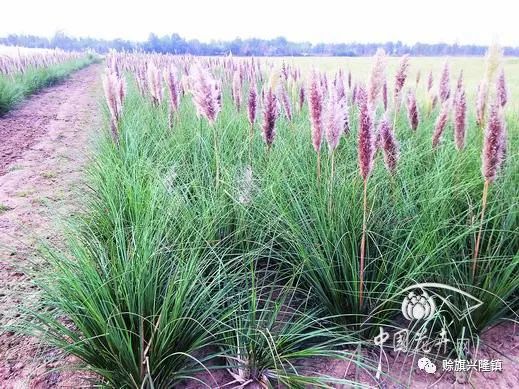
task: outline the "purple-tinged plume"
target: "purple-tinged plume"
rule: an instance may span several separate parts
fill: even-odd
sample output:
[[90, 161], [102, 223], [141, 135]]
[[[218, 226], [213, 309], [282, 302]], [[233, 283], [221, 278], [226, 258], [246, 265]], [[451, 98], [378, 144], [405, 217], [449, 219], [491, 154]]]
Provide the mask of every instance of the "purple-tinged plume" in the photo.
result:
[[251, 82], [249, 87], [248, 102], [248, 119], [251, 126], [254, 124], [256, 116], [257, 104], [257, 95], [256, 86], [255, 81]]
[[352, 105], [356, 105], [357, 103], [357, 94], [358, 86], [356, 82], [352, 90], [351, 95], [351, 101]]
[[179, 83], [176, 77], [177, 70], [172, 66], [164, 69], [163, 76], [168, 90], [169, 96], [169, 103], [170, 101], [169, 110], [169, 126], [172, 127], [173, 117], [174, 112], [178, 111], [179, 103], [179, 97], [180, 93], [179, 88]]
[[388, 108], [388, 95], [387, 82], [385, 79], [384, 82], [382, 90], [382, 98], [384, 110], [384, 112], [386, 112]]
[[407, 100], [407, 114], [410, 126], [413, 131], [417, 130], [419, 124], [420, 118], [419, 112], [415, 95], [411, 90], [408, 91]]
[[382, 91], [383, 85], [386, 78], [385, 74], [386, 62], [385, 53], [383, 49], [378, 49], [375, 55], [374, 60], [374, 64], [372, 68], [369, 80], [368, 92], [368, 103], [370, 108], [374, 109], [378, 98]]
[[436, 121], [432, 140], [432, 144], [433, 148], [437, 147], [441, 141], [442, 137], [448, 121], [449, 113], [450, 106], [449, 101], [445, 101], [442, 106], [442, 108]]
[[323, 97], [320, 82], [319, 76], [315, 70], [311, 74], [309, 89], [309, 96], [308, 101], [310, 113], [311, 127], [312, 139], [312, 143], [315, 151], [319, 152], [321, 146], [322, 134], [322, 121], [323, 101]]
[[263, 105], [263, 123], [262, 130], [263, 138], [269, 149], [272, 145], [276, 134], [275, 125], [278, 114], [277, 105], [277, 99], [274, 93], [270, 87], [265, 93], [265, 99]]
[[299, 112], [301, 112], [305, 101], [305, 89], [303, 85], [301, 85], [299, 91]]
[[445, 62], [443, 70], [441, 75], [439, 87], [439, 97], [442, 104], [450, 97], [450, 75], [449, 66], [448, 62]]
[[489, 119], [485, 132], [482, 156], [482, 173], [486, 181], [492, 182], [496, 179], [497, 173], [503, 163], [506, 143], [506, 132], [502, 109], [498, 101], [491, 105]]
[[431, 91], [433, 87], [434, 81], [432, 70], [429, 73], [428, 77], [427, 90], [429, 92]]
[[384, 161], [385, 165], [387, 169], [391, 174], [395, 173], [397, 165], [399, 158], [399, 144], [397, 140], [391, 124], [386, 115], [385, 114], [379, 125], [379, 143], [383, 153]]
[[432, 110], [434, 110], [435, 109], [438, 102], [438, 95], [434, 95], [432, 98]]
[[497, 94], [498, 100], [502, 108], [503, 107], [505, 106], [508, 100], [508, 93], [507, 89], [505, 76], [504, 69], [502, 69], [497, 80]]
[[216, 121], [217, 116], [221, 109], [221, 85], [215, 80], [211, 76], [208, 71], [197, 66], [194, 71], [193, 78], [192, 93], [193, 91], [193, 100], [197, 110], [197, 114], [203, 116], [212, 124]]
[[373, 125], [372, 111], [368, 103], [368, 98], [366, 90], [360, 85], [357, 92], [357, 99], [359, 103], [358, 138], [358, 159], [360, 174], [364, 180], [367, 180], [372, 171], [374, 164], [374, 158], [376, 149], [375, 136]]
[[460, 73], [458, 77], [456, 88], [457, 90], [461, 90], [463, 87], [463, 70], [460, 70]]
[[454, 103], [454, 134], [455, 144], [458, 151], [460, 151], [465, 148], [466, 130], [467, 123], [466, 118], [466, 114], [467, 110], [465, 92], [462, 85], [458, 87]]
[[320, 73], [320, 80], [321, 90], [323, 93], [327, 93], [328, 91], [328, 78], [326, 74], [327, 73]]
[[232, 95], [237, 111], [240, 111], [242, 100], [242, 93], [241, 89], [242, 83], [240, 74], [242, 74], [238, 71], [235, 71], [233, 76], [232, 89]]
[[147, 76], [148, 86], [149, 92], [151, 96], [153, 105], [157, 106], [161, 104], [163, 95], [162, 90], [162, 82], [159, 71], [156, 66], [152, 63], [150, 63], [147, 69]]
[[331, 151], [335, 150], [339, 142], [340, 137], [344, 130], [345, 114], [345, 102], [344, 95], [341, 99], [336, 90], [332, 88], [327, 102], [325, 114], [324, 116], [326, 133], [325, 134], [329, 149]]
[[339, 70], [334, 83], [337, 94], [339, 100], [342, 100], [345, 96], [346, 95], [344, 81], [343, 74], [341, 70]]
[[114, 72], [111, 72], [108, 68], [108, 73], [102, 76], [102, 81], [106, 100], [110, 113], [111, 119], [110, 123], [113, 140], [117, 143], [119, 138], [119, 123], [121, 119], [124, 100], [126, 93], [126, 84], [124, 78], [120, 77]]
[[279, 93], [281, 102], [286, 116], [289, 121], [293, 120], [292, 119], [292, 111], [291, 104], [287, 89], [285, 85], [282, 85], [279, 89]]
[[483, 126], [485, 122], [486, 108], [486, 104], [488, 97], [488, 83], [484, 78], [479, 85], [477, 93], [476, 110], [476, 121], [479, 126]]
[[179, 97], [180, 93], [179, 82], [176, 76], [177, 71], [175, 67], [171, 66], [171, 67], [165, 69], [163, 73], [165, 82], [167, 86], [170, 100], [170, 107], [173, 112], [177, 111], [179, 106]]
[[343, 130], [343, 135], [346, 136], [349, 134], [350, 130], [350, 117], [349, 108], [347, 100], [347, 97], [344, 98], [344, 103]]
[[281, 76], [282, 76], [284, 81], [286, 82], [288, 79], [288, 75], [289, 73], [287, 65], [283, 61], [281, 68]]
[[398, 70], [395, 77], [394, 98], [395, 112], [398, 112], [400, 108], [401, 98], [401, 93], [403, 89], [408, 73], [409, 63], [409, 55], [404, 55], [401, 60]]

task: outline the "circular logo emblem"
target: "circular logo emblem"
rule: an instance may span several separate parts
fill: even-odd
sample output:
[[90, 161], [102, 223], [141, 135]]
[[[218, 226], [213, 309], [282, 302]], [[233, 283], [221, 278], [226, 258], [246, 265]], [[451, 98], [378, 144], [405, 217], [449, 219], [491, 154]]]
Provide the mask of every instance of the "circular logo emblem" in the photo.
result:
[[407, 320], [426, 320], [432, 317], [435, 311], [436, 306], [432, 297], [425, 291], [419, 292], [411, 291], [404, 299], [402, 303], [402, 312], [404, 316]]

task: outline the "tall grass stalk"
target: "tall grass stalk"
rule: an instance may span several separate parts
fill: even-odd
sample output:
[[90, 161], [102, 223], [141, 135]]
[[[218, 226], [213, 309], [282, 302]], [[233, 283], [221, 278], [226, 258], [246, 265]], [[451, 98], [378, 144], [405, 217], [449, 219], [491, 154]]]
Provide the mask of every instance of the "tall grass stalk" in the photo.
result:
[[373, 112], [365, 89], [361, 86], [358, 91], [359, 111], [358, 146], [358, 157], [359, 169], [363, 182], [363, 213], [362, 234], [360, 248], [359, 289], [359, 308], [363, 307], [364, 275], [367, 225], [366, 221], [367, 217], [367, 189], [368, 179], [374, 167], [374, 158], [376, 149], [375, 144], [375, 138], [373, 126]]
[[484, 185], [482, 199], [482, 204], [480, 226], [477, 236], [475, 246], [472, 263], [472, 278], [475, 278], [481, 237], [482, 236], [484, 219], [487, 203], [488, 192], [490, 183], [495, 181], [498, 172], [501, 167], [506, 151], [506, 125], [504, 121], [500, 97], [497, 95], [495, 101], [491, 108], [489, 121], [485, 132], [482, 156], [482, 171], [484, 179]]

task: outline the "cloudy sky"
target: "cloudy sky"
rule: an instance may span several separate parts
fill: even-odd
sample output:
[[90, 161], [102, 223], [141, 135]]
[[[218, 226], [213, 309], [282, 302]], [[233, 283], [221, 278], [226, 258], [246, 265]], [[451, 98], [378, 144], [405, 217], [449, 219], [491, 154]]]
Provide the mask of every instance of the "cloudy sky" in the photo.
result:
[[295, 41], [326, 42], [358, 42], [400, 40], [406, 43], [423, 42], [449, 42], [487, 44], [496, 39], [502, 44], [519, 46], [519, 28], [517, 22], [519, 7], [514, 0], [495, 0], [483, 2], [479, 0], [366, 0], [344, 1], [318, 0], [308, 1], [258, 0], [253, 2], [244, 0], [172, 0], [168, 1], [148, 0], [135, 1], [85, 0], [80, 1], [2, 0], [1, 10], [0, 37], [10, 33], [26, 33], [50, 36], [59, 29], [70, 35], [145, 40], [150, 32], [162, 35], [176, 32], [187, 38], [196, 38], [204, 41], [250, 37], [271, 38], [281, 35]]

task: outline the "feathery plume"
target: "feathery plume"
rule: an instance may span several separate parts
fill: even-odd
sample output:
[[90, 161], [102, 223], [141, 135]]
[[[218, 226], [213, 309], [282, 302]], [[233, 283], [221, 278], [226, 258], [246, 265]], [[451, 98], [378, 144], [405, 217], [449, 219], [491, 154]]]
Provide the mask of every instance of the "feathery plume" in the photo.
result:
[[454, 132], [455, 144], [458, 151], [460, 151], [465, 148], [466, 128], [466, 113], [467, 109], [466, 102], [465, 92], [462, 85], [458, 87], [454, 103]]
[[387, 169], [391, 174], [395, 173], [397, 165], [399, 158], [399, 145], [392, 127], [385, 114], [379, 125], [379, 132], [380, 145], [383, 152], [384, 162]]
[[342, 71], [340, 69], [336, 76], [334, 83], [337, 95], [339, 100], [342, 100], [345, 96], [346, 95], [344, 82], [343, 75]]
[[175, 74], [176, 74], [176, 69], [172, 66], [164, 69], [163, 76], [168, 89], [170, 106], [169, 107], [169, 124], [170, 128], [172, 127], [173, 117], [174, 112], [178, 111], [179, 101], [179, 84]]
[[254, 124], [256, 116], [257, 102], [257, 94], [255, 81], [250, 83], [248, 98], [248, 117], [249, 123], [252, 127]]
[[117, 103], [118, 96], [118, 92], [117, 87], [118, 83], [117, 80], [117, 76], [113, 73], [102, 74], [102, 79], [103, 87], [108, 108], [112, 117], [118, 119], [118, 101]]
[[463, 70], [460, 70], [460, 71], [457, 82], [456, 89], [457, 91], [462, 89], [463, 87]]
[[253, 174], [252, 167], [248, 164], [243, 171], [237, 181], [237, 192], [238, 202], [243, 205], [249, 205], [252, 199], [252, 193], [254, 188], [253, 181]]
[[501, 107], [505, 107], [506, 104], [508, 100], [508, 93], [507, 89], [505, 76], [504, 69], [501, 69], [501, 71], [498, 77], [497, 84], [497, 94], [498, 100], [501, 106]]
[[349, 134], [350, 130], [350, 119], [349, 108], [347, 100], [347, 99], [346, 95], [344, 98], [343, 123], [343, 135], [346, 136]]
[[438, 95], [434, 95], [432, 98], [432, 110], [434, 110], [435, 109], [438, 102]]
[[419, 124], [420, 118], [419, 112], [415, 95], [411, 90], [408, 91], [407, 100], [407, 114], [410, 126], [413, 131], [417, 130]]
[[382, 90], [382, 98], [384, 110], [384, 112], [386, 112], [388, 108], [388, 97], [387, 82], [385, 79], [384, 82]]
[[506, 134], [505, 125], [499, 101], [491, 105], [489, 118], [484, 137], [484, 142], [482, 156], [482, 172], [484, 179], [490, 182], [495, 181], [498, 171], [502, 165], [504, 153], [504, 146], [506, 141], [505, 134]]
[[292, 119], [292, 112], [290, 100], [288, 93], [288, 92], [285, 85], [281, 85], [279, 89], [279, 93], [281, 102], [282, 105], [286, 116], [289, 121], [293, 120]]
[[356, 105], [357, 103], [357, 94], [358, 86], [356, 82], [352, 90], [351, 95], [351, 101], [352, 105]]
[[222, 108], [222, 82], [219, 80], [214, 80], [213, 87], [213, 91], [214, 97], [216, 104], [217, 112], [220, 112]]
[[486, 54], [486, 64], [485, 75], [478, 88], [476, 111], [476, 119], [478, 126], [483, 127], [485, 126], [485, 122], [489, 92], [489, 86], [493, 85], [496, 72], [501, 64], [503, 53], [503, 49], [497, 42], [493, 42], [489, 47]]
[[321, 90], [323, 93], [323, 94], [328, 92], [328, 78], [326, 74], [327, 73], [320, 73], [320, 80]]
[[257, 98], [256, 81], [252, 80], [249, 85], [248, 103], [247, 107], [248, 111], [248, 118], [250, 126], [249, 137], [249, 161], [252, 161], [252, 144], [254, 136], [254, 125], [256, 117], [257, 107]]
[[366, 180], [371, 173], [374, 163], [374, 157], [376, 149], [375, 144], [375, 136], [373, 128], [373, 124], [372, 111], [369, 106], [368, 99], [365, 89], [360, 85], [357, 92], [357, 97], [360, 106], [359, 115], [358, 142], [358, 157], [360, 173], [363, 179]]
[[106, 100], [109, 110], [111, 119], [110, 122], [112, 136], [116, 144], [119, 140], [119, 124], [122, 114], [123, 104], [126, 92], [126, 84], [124, 79], [117, 76], [117, 74], [108, 70], [108, 74], [103, 74], [102, 78], [102, 82]]
[[118, 115], [118, 119], [119, 121], [122, 115], [123, 103], [125, 99], [126, 93], [126, 84], [125, 80], [123, 76], [119, 76], [118, 79], [118, 83], [117, 87], [118, 93], [117, 105]]
[[[345, 94], [340, 95], [340, 88], [331, 88], [329, 94], [324, 114], [325, 128], [326, 129], [325, 134], [330, 152], [330, 161], [331, 167], [329, 179], [329, 194], [328, 211], [332, 213], [333, 199], [332, 193], [335, 171], [335, 149], [337, 148], [341, 135], [344, 131], [345, 123], [347, 123], [346, 100]], [[341, 77], [340, 82], [343, 82]]]
[[479, 85], [477, 93], [476, 110], [476, 122], [480, 127], [484, 125], [486, 113], [486, 104], [488, 97], [488, 83], [486, 79], [483, 79]]
[[344, 99], [340, 98], [336, 90], [332, 89], [331, 88], [329, 97], [327, 101], [326, 109], [324, 117], [326, 131], [325, 134], [329, 149], [331, 151], [335, 150], [339, 142], [340, 136], [344, 131], [345, 111]]
[[210, 124], [214, 123], [221, 109], [221, 87], [219, 83], [211, 77], [208, 71], [198, 66], [194, 70], [192, 82], [193, 101], [196, 107], [198, 116], [203, 116], [208, 120]]
[[302, 111], [305, 100], [305, 89], [303, 85], [301, 85], [299, 91], [299, 112], [301, 112]]
[[368, 104], [371, 109], [375, 108], [377, 98], [378, 98], [382, 91], [383, 85], [386, 78], [385, 74], [386, 62], [385, 53], [383, 49], [379, 48], [376, 52], [374, 59], [374, 64], [372, 68], [369, 80], [368, 95]]
[[147, 73], [148, 89], [151, 96], [153, 105], [157, 106], [161, 104], [163, 95], [162, 94], [162, 82], [159, 71], [154, 63], [150, 63], [147, 69]]
[[493, 42], [487, 50], [486, 57], [486, 61], [485, 78], [489, 84], [493, 82], [496, 72], [500, 66], [502, 61], [503, 53], [503, 49], [497, 42]]
[[233, 76], [232, 87], [232, 94], [233, 100], [237, 109], [237, 111], [240, 111], [242, 99], [241, 85], [242, 87], [240, 73], [239, 71], [235, 71]]
[[446, 61], [444, 65], [440, 80], [439, 89], [439, 93], [438, 93], [440, 100], [442, 104], [450, 97], [450, 76], [449, 65], [447, 61]]
[[409, 65], [409, 55], [404, 55], [400, 62], [399, 68], [397, 72], [395, 77], [394, 96], [394, 106], [395, 112], [398, 112], [400, 108], [401, 98], [401, 90], [402, 92], [407, 77]]
[[360, 255], [359, 278], [360, 282], [359, 287], [359, 309], [361, 309], [363, 304], [364, 272], [364, 264], [367, 220], [367, 186], [368, 178], [372, 171], [374, 164], [374, 158], [376, 149], [372, 115], [373, 111], [369, 105], [367, 93], [363, 87], [359, 87], [357, 93], [357, 99], [359, 103], [358, 154], [358, 159], [360, 175], [363, 179], [363, 218], [362, 235], [360, 249]]
[[315, 70], [313, 70], [310, 79], [308, 103], [309, 105], [311, 125], [311, 132], [312, 144], [317, 154], [316, 174], [318, 179], [320, 179], [321, 164], [320, 151], [322, 140], [322, 134], [323, 94], [323, 88], [319, 76]]
[[449, 113], [450, 106], [449, 101], [445, 101], [442, 106], [440, 113], [436, 121], [432, 141], [432, 145], [435, 149], [439, 144], [448, 121]]
[[265, 94], [265, 100], [263, 104], [263, 122], [262, 131], [264, 140], [269, 150], [272, 145], [276, 134], [275, 127], [275, 123], [278, 115], [277, 106], [277, 99], [274, 93], [270, 87]]
[[309, 106], [311, 123], [312, 131], [312, 143], [315, 151], [319, 152], [321, 146], [322, 130], [322, 122], [323, 98], [320, 84], [319, 77], [316, 71], [314, 70], [311, 76], [309, 88], [309, 95], [308, 102]]
[[288, 79], [288, 68], [284, 61], [281, 67], [281, 76], [282, 76], [284, 81], [286, 82]]
[[421, 73], [420, 69], [419, 69], [416, 74], [416, 83], [415, 87], [417, 88], [420, 82], [421, 77]]
[[427, 91], [429, 92], [431, 91], [433, 87], [434, 81], [432, 70], [429, 72], [427, 86]]
[[498, 171], [501, 167], [505, 156], [506, 140], [506, 127], [503, 116], [502, 109], [500, 104], [499, 97], [496, 96], [496, 101], [491, 106], [488, 124], [485, 131], [482, 155], [482, 174], [484, 178], [484, 185], [482, 199], [482, 206], [480, 224], [480, 228], [476, 240], [474, 253], [472, 263], [472, 277], [475, 278], [480, 244], [487, 201], [489, 185], [495, 181]]

